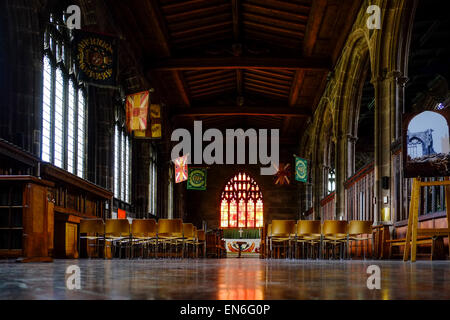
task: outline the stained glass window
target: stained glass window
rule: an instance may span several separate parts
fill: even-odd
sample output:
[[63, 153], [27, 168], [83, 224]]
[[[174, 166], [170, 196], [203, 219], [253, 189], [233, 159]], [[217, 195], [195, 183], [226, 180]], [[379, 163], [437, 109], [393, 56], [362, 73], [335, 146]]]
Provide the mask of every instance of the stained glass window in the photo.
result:
[[245, 173], [239, 173], [227, 183], [223, 192], [222, 192], [220, 208], [221, 212], [220, 215], [221, 227], [224, 228], [259, 228], [263, 227], [263, 204], [262, 193], [256, 182], [249, 176]]

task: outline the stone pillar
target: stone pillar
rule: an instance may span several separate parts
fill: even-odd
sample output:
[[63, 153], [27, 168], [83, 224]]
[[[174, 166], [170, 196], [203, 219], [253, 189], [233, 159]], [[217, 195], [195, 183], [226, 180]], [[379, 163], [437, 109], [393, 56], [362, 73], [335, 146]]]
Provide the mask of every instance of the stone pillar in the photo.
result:
[[[395, 115], [395, 106], [396, 96], [397, 78], [395, 73], [390, 73], [387, 77], [383, 75], [372, 80], [375, 90], [375, 180], [375, 195], [376, 199], [374, 219], [375, 224], [381, 220], [381, 213], [383, 208], [388, 207], [392, 214], [392, 203], [391, 199], [392, 193], [392, 176], [391, 145], [395, 140], [395, 126], [396, 122]], [[382, 177], [387, 177], [390, 181], [388, 191], [382, 188]], [[388, 203], [383, 203], [384, 197], [387, 197]]]
[[135, 139], [133, 146], [133, 176], [132, 199], [134, 205], [136, 217], [141, 218], [148, 218], [147, 214], [149, 213], [148, 207], [149, 191], [149, 182], [150, 176], [149, 172], [150, 166], [150, 141], [146, 140], [141, 140]]
[[0, 91], [2, 99], [0, 99], [0, 108], [2, 113], [0, 119], [0, 137], [5, 139], [40, 157], [40, 139], [42, 96], [42, 68], [43, 34], [42, 12], [46, 1], [39, 2], [33, 1], [14, 1], [10, 0], [0, 2], [0, 40], [1, 44], [0, 63], [1, 68], [0, 85]]
[[[113, 166], [114, 136], [114, 114], [115, 106], [114, 97], [115, 93], [114, 90], [89, 87], [89, 132], [91, 145], [89, 147], [91, 151], [90, 156], [95, 156], [94, 168], [90, 168], [90, 175], [95, 172], [95, 183], [104, 188], [109, 190], [113, 190], [113, 177], [114, 179]], [[92, 114], [96, 118], [90, 118]], [[95, 144], [91, 143], [95, 138]], [[95, 133], [90, 131], [95, 129]]]
[[350, 134], [346, 134], [347, 142], [347, 179], [351, 177], [351, 176], [355, 174], [355, 162], [356, 144], [358, 139], [359, 138]]

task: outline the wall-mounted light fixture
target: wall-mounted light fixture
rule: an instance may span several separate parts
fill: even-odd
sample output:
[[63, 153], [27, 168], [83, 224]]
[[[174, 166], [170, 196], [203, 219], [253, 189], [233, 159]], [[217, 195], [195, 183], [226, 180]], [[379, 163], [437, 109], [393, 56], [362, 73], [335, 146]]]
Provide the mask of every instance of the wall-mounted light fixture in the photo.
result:
[[388, 207], [386, 207], [382, 209], [382, 220], [385, 222], [389, 222], [391, 220], [390, 213], [390, 208]]

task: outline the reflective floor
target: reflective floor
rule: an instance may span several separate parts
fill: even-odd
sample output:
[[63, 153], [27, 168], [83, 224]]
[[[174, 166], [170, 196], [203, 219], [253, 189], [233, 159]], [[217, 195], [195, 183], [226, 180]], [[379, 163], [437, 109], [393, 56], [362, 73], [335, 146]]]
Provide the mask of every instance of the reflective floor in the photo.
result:
[[[223, 300], [246, 299], [432, 299], [450, 299], [450, 261], [420, 261], [414, 264], [397, 261], [321, 261], [240, 259], [160, 260], [57, 260], [53, 263], [43, 264], [23, 264], [12, 262], [0, 261], [0, 299], [216, 299]], [[66, 288], [66, 269], [73, 264], [79, 266], [81, 274], [81, 290], [70, 290]], [[381, 270], [381, 290], [369, 290], [367, 286], [368, 275], [367, 268], [371, 265], [378, 265]]]

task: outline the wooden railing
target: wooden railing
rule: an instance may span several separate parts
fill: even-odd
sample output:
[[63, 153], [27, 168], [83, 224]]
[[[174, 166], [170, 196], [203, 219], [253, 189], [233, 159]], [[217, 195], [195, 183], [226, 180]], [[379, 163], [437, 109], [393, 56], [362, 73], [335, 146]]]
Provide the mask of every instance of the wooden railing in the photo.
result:
[[322, 213], [321, 218], [322, 216], [322, 221], [327, 220], [335, 220], [335, 199], [336, 193], [332, 192], [320, 202], [321, 210], [322, 208]]
[[347, 220], [366, 220], [373, 221], [374, 215], [374, 206], [373, 202], [374, 196], [374, 164], [372, 163], [365, 166], [351, 177], [344, 183], [346, 198], [346, 216]]

